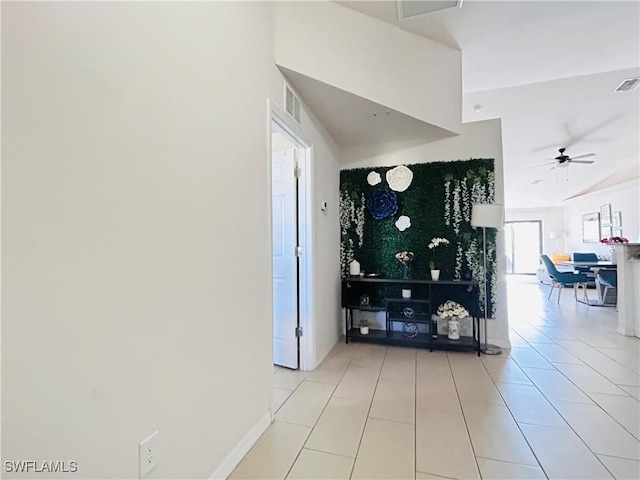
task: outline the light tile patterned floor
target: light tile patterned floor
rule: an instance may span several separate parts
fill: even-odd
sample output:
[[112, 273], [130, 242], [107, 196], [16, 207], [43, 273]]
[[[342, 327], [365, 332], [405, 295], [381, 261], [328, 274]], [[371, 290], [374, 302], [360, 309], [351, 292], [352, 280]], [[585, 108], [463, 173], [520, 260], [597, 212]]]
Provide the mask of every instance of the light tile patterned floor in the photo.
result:
[[437, 352], [393, 347], [339, 343], [316, 371], [307, 373], [275, 368], [273, 402], [275, 421], [229, 478], [282, 479], [429, 479], [446, 478], [521, 479], [636, 479], [640, 478], [640, 340], [617, 334], [615, 309], [592, 307], [574, 302], [572, 292], [564, 290], [560, 305], [546, 300], [547, 287], [513, 278], [509, 282], [510, 321], [513, 350], [500, 356], [476, 356], [470, 353]]

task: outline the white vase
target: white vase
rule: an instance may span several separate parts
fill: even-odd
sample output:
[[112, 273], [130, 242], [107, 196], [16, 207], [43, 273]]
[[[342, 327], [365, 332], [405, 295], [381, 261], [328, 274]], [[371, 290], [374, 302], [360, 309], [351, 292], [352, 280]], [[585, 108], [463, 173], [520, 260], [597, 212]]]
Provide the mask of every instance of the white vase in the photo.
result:
[[367, 326], [360, 326], [360, 333], [363, 335], [367, 335], [369, 332], [369, 327]]
[[402, 298], [411, 298], [411, 289], [402, 289]]
[[432, 280], [437, 281], [435, 280], [439, 280], [440, 270], [432, 270], [430, 271]]
[[457, 316], [452, 316], [448, 321], [448, 338], [451, 340], [460, 340], [460, 324], [459, 320]]
[[351, 276], [359, 276], [360, 274], [360, 263], [355, 260], [355, 259], [350, 262], [349, 267], [349, 272]]

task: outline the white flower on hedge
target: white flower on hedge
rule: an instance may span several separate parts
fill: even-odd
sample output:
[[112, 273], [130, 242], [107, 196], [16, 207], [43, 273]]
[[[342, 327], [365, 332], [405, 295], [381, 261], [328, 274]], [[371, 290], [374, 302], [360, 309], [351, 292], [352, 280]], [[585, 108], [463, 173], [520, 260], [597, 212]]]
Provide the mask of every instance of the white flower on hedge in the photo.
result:
[[452, 224], [453, 224], [454, 231], [457, 235], [460, 231], [460, 226], [462, 219], [461, 209], [460, 202], [460, 186], [458, 182], [455, 186], [453, 192], [453, 220]]
[[439, 237], [437, 237], [432, 239], [428, 246], [429, 250], [435, 248], [440, 245], [447, 245], [451, 242], [445, 238]]
[[470, 222], [471, 218], [471, 205], [469, 197], [467, 184], [467, 180], [466, 178], [461, 181], [461, 190], [462, 210], [463, 218], [466, 222]]
[[358, 246], [362, 248], [364, 237], [364, 229], [365, 217], [366, 201], [364, 193], [361, 196], [361, 201], [360, 205], [357, 209], [355, 215], [355, 230], [358, 237]]
[[451, 219], [450, 214], [450, 182], [448, 181], [446, 182], [445, 183], [445, 192], [444, 213], [445, 225], [449, 227]]
[[462, 270], [463, 252], [461, 243], [458, 242], [457, 247], [456, 259], [455, 274], [455, 279], [459, 280], [461, 277]]
[[403, 231], [407, 229], [411, 226], [411, 222], [410, 217], [406, 216], [407, 215], [403, 215], [398, 218], [398, 219], [395, 223], [395, 224], [398, 229], [398, 230]]
[[374, 186], [380, 183], [381, 183], [382, 179], [380, 174], [375, 171], [373, 171], [369, 173], [367, 177], [367, 181], [369, 185]]
[[408, 168], [406, 166], [400, 165], [386, 172], [386, 178], [390, 188], [395, 191], [399, 192], [403, 192], [409, 187], [412, 182], [413, 176], [413, 172]]

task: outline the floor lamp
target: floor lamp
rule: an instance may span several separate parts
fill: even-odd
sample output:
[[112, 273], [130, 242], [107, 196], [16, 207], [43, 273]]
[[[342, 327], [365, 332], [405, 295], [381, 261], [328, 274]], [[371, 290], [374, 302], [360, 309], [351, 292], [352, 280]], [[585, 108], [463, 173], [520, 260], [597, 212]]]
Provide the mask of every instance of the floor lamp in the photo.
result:
[[483, 230], [483, 270], [484, 292], [484, 320], [483, 324], [484, 330], [484, 343], [482, 349], [483, 353], [493, 355], [498, 355], [502, 353], [502, 349], [498, 346], [494, 345], [489, 345], [487, 341], [488, 335], [487, 329], [488, 311], [487, 267], [486, 228], [499, 228], [503, 226], [504, 222], [504, 206], [493, 204], [474, 204], [472, 208], [471, 226], [476, 227], [481, 227]]
[[558, 241], [562, 239], [563, 239], [564, 233], [565, 232], [557, 231], [553, 231], [549, 233], [549, 237], [551, 240], [555, 240], [555, 252], [553, 253], [559, 253], [558, 248]]

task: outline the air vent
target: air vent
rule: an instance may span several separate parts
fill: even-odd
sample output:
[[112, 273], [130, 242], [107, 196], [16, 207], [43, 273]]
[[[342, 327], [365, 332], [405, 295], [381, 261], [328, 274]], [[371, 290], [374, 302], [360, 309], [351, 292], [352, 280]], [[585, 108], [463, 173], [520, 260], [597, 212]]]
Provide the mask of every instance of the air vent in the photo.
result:
[[640, 77], [635, 77], [637, 78], [632, 78], [624, 80], [615, 90], [615, 92], [624, 92], [631, 91], [637, 89], [640, 84]]
[[397, 0], [398, 10], [398, 16], [400, 21], [413, 17], [433, 12], [439, 10], [455, 7], [462, 7], [463, 0], [439, 1], [441, 0]]
[[300, 118], [300, 100], [290, 87], [285, 82], [285, 109], [288, 114], [299, 124], [301, 123]]

